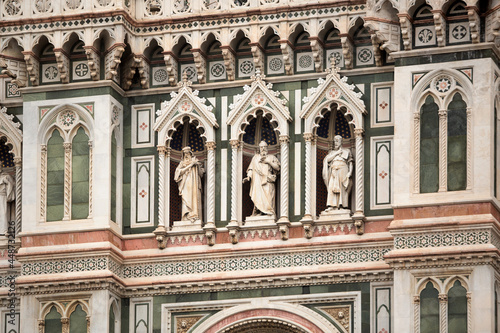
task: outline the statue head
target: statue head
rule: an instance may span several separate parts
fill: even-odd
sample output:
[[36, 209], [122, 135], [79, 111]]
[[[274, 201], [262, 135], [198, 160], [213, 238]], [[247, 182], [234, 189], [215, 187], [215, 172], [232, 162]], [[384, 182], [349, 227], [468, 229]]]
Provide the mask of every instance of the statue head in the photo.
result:
[[339, 149], [342, 145], [343, 138], [341, 137], [343, 136], [337, 135], [334, 138], [334, 148], [335, 150]]
[[267, 155], [267, 149], [268, 145], [265, 141], [261, 141], [259, 144], [259, 150], [261, 155]]
[[184, 147], [182, 150], [183, 161], [184, 160], [188, 161], [192, 159], [193, 153], [190, 147], [188, 146]]

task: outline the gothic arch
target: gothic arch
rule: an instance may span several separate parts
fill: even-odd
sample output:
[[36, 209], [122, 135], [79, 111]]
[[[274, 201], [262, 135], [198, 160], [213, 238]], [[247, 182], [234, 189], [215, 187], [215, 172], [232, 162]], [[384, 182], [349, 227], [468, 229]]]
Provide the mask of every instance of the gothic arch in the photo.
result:
[[473, 89], [471, 81], [467, 78], [465, 74], [457, 70], [451, 69], [437, 69], [428, 73], [418, 81], [413, 90], [410, 99], [411, 111], [414, 119], [413, 124], [413, 170], [412, 185], [413, 193], [420, 193], [420, 148], [421, 108], [428, 96], [432, 96], [439, 109], [440, 116], [444, 120], [439, 122], [439, 163], [439, 192], [447, 191], [447, 121], [448, 106], [457, 92], [460, 95], [467, 106], [466, 115], [467, 113], [466, 154], [466, 190], [470, 190], [472, 186], [472, 119]]
[[363, 100], [361, 98], [362, 92], [355, 92], [355, 86], [347, 83], [348, 77], [340, 77], [337, 68], [333, 68], [328, 71], [326, 79], [318, 78], [318, 87], [309, 89], [309, 95], [303, 99], [304, 104], [300, 116], [305, 122], [304, 134], [306, 155], [305, 214], [302, 220], [305, 228], [307, 237], [311, 236], [308, 230], [311, 230], [311, 226], [316, 217], [316, 198], [311, 194], [316, 193], [314, 176], [316, 168], [316, 128], [326, 109], [331, 111], [331, 105], [337, 105], [338, 108], [344, 111], [349, 120], [349, 124], [354, 128], [355, 142], [354, 148], [355, 152], [355, 184], [354, 213], [353, 218], [356, 222], [356, 229], [358, 234], [363, 233], [362, 221], [364, 217], [364, 140], [363, 136], [364, 132], [364, 117], [367, 113]]
[[158, 215], [158, 231], [162, 233], [166, 232], [165, 223], [169, 219], [165, 218], [170, 211], [170, 151], [171, 153], [170, 143], [172, 136], [184, 119], [188, 118], [190, 123], [194, 122], [198, 122], [198, 128], [203, 128], [203, 133], [199, 133], [205, 140], [205, 145], [207, 152], [207, 220], [204, 228], [215, 229], [215, 129], [219, 127], [215, 117], [212, 111], [213, 107], [209, 104], [207, 107], [205, 98], [198, 97], [198, 91], [193, 91], [190, 86], [192, 82], [184, 81], [180, 84], [179, 90], [170, 94], [172, 100], [161, 103], [161, 109], [157, 111], [158, 116], [153, 129], [158, 132], [159, 170], [159, 193], [158, 198], [159, 202]]
[[[42, 116], [42, 119], [39, 126], [38, 135], [38, 142], [41, 144], [46, 144], [54, 128], [59, 128], [65, 142], [70, 142], [75, 132], [74, 130], [81, 126], [85, 129], [86, 133], [89, 137], [89, 141], [93, 141], [94, 137], [93, 123], [93, 119], [89, 112], [81, 106], [76, 104], [63, 104], [55, 107]], [[76, 123], [71, 124], [71, 127], [65, 128], [62, 127], [60, 121], [59, 124], [57, 118], [62, 112], [71, 111], [78, 115], [78, 119]]]
[[[266, 84], [264, 80], [265, 77], [257, 71], [251, 86], [244, 86], [244, 95], [236, 95], [232, 104], [229, 106], [231, 110], [228, 116], [227, 123], [231, 128], [232, 164], [233, 162], [231, 175], [232, 179], [231, 222], [231, 226], [235, 226], [244, 219], [241, 211], [242, 193], [242, 186], [237, 187], [236, 184], [241, 182], [242, 177], [243, 139], [245, 128], [249, 123], [249, 119], [256, 117], [258, 112], [262, 112], [266, 115], [270, 115], [270, 122], [275, 126], [274, 130], [279, 133], [280, 150], [281, 158], [281, 182], [280, 193], [282, 193], [279, 207], [280, 215], [278, 223], [289, 223], [288, 216], [288, 157], [289, 129], [288, 123], [293, 120], [288, 109], [285, 105], [287, 100], [278, 98], [281, 93], [271, 90], [273, 84]], [[284, 228], [280, 231], [287, 233], [288, 228]], [[287, 236], [281, 235], [286, 238]]]

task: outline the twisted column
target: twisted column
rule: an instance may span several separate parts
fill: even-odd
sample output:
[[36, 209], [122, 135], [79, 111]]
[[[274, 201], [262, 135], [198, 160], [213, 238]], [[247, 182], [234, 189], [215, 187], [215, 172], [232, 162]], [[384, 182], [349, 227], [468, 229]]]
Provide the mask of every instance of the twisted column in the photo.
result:
[[15, 192], [15, 234], [18, 234], [21, 230], [22, 208], [22, 157], [14, 157], [15, 169], [15, 181], [16, 185]]
[[356, 214], [363, 214], [364, 210], [364, 137], [363, 139], [364, 129], [355, 129], [355, 139], [356, 153], [355, 160], [356, 182], [356, 204], [355, 206]]
[[448, 333], [448, 325], [447, 312], [448, 298], [447, 294], [439, 294], [438, 296], [440, 308], [440, 333]]
[[88, 219], [91, 219], [93, 216], [93, 142], [89, 140], [88, 144], [89, 148], [89, 212]]
[[289, 189], [289, 135], [280, 135], [279, 139], [280, 143], [281, 163], [281, 191], [280, 199], [281, 197], [280, 214], [280, 221], [289, 221], [288, 217]]
[[303, 135], [305, 142], [305, 213], [304, 220], [312, 220], [312, 213], [311, 208], [312, 200], [311, 196], [312, 192], [312, 149], [313, 133], [306, 133]]
[[439, 192], [443, 192], [447, 191], [447, 110], [439, 110], [438, 115], [439, 113]]
[[167, 226], [171, 225], [170, 224], [169, 222], [170, 218], [170, 170], [171, 152], [171, 148], [167, 146], [165, 153], [165, 165], [164, 170], [165, 168], [164, 179], [165, 184], [164, 191], [164, 206], [165, 210], [164, 213], [169, 215], [164, 217], [164, 222], [166, 221]]
[[467, 333], [472, 333], [472, 305], [471, 301], [472, 295], [471, 291], [466, 293], [467, 303]]
[[72, 144], [70, 143], [64, 143], [65, 157], [64, 183], [64, 211], [63, 220], [67, 221], [71, 219], [71, 172], [71, 166]]
[[207, 207], [207, 224], [215, 224], [215, 150], [216, 146], [215, 142], [206, 142], [207, 156]]
[[414, 296], [413, 302], [414, 306], [414, 333], [420, 333], [420, 297], [418, 296]]
[[231, 178], [231, 223], [237, 223], [237, 175], [238, 155], [238, 151], [240, 144], [240, 140], [230, 140], [230, 144], [232, 148], [232, 155]]
[[413, 138], [414, 146], [414, 169], [413, 167], [414, 175], [413, 180], [414, 184], [413, 185], [413, 189], [414, 193], [420, 193], [420, 112], [416, 112], [414, 115], [414, 140]]
[[40, 192], [40, 221], [45, 223], [46, 219], [46, 190], [47, 184], [46, 180], [47, 172], [46, 168], [47, 156], [47, 146], [45, 145], [41, 145], [41, 157], [40, 161], [41, 169], [41, 176], [40, 183], [41, 187]]
[[158, 201], [158, 226], [165, 226], [164, 220], [165, 208], [165, 199], [164, 195], [165, 191], [165, 156], [166, 148], [163, 146], [158, 146], [157, 149], [159, 157], [159, 178]]
[[467, 108], [466, 114], [467, 118], [467, 139], [466, 137], [467, 142], [467, 146], [466, 159], [467, 159], [466, 166], [467, 168], [466, 172], [467, 176], [467, 180], [466, 189], [472, 189], [472, 134], [472, 112], [471, 108]]

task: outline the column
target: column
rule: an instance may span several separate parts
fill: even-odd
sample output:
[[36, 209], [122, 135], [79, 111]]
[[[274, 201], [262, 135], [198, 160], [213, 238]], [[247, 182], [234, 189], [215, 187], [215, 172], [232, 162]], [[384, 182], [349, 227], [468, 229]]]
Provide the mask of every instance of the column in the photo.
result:
[[208, 142], [205, 144], [207, 151], [207, 220], [207, 224], [214, 225], [215, 223], [215, 150], [216, 146], [215, 142]]
[[414, 296], [413, 302], [414, 308], [414, 333], [420, 333], [420, 296]]
[[88, 144], [89, 148], [89, 212], [88, 219], [91, 219], [93, 215], [93, 142], [89, 140]]
[[414, 164], [413, 173], [414, 171], [413, 180], [413, 193], [420, 193], [420, 112], [414, 112], [414, 129], [413, 133], [414, 137], [413, 141], [414, 145], [413, 150], [414, 156], [413, 161], [414, 159]]
[[164, 220], [165, 210], [165, 156], [166, 148], [163, 146], [158, 146], [157, 149], [159, 157], [159, 165], [158, 169], [159, 177], [158, 202], [158, 227], [164, 227], [165, 223], [164, 224], [165, 218]]
[[355, 129], [355, 141], [356, 153], [355, 160], [356, 182], [356, 196], [355, 215], [364, 215], [364, 136], [364, 129]]
[[21, 232], [22, 210], [22, 157], [14, 157], [15, 169], [15, 180], [16, 184], [15, 193], [15, 233], [16, 235]]
[[64, 143], [65, 157], [64, 181], [64, 215], [62, 220], [66, 221], [71, 220], [71, 176], [72, 172], [71, 168], [72, 152], [72, 143]]
[[439, 188], [438, 192], [443, 192], [447, 191], [447, 110], [438, 110], [439, 118]]
[[311, 199], [312, 191], [312, 149], [313, 133], [306, 133], [303, 135], [305, 142], [305, 214], [302, 220], [313, 220], [311, 208], [312, 202], [312, 197]]
[[46, 191], [47, 184], [46, 180], [47, 174], [46, 164], [47, 160], [47, 146], [45, 145], [41, 145], [40, 172], [41, 175], [40, 180], [40, 184], [41, 188], [40, 193], [40, 222], [45, 222], [46, 220]]
[[280, 196], [281, 200], [280, 209], [280, 215], [279, 222], [289, 222], [288, 214], [289, 192], [289, 135], [280, 135], [279, 139], [280, 143], [281, 163], [281, 183]]
[[240, 140], [230, 140], [230, 143], [232, 150], [231, 182], [231, 219], [230, 224], [237, 224], [237, 207], [238, 209], [237, 200], [237, 196], [238, 198], [237, 191], [238, 187], [237, 186], [237, 181], [238, 155], [238, 151], [240, 144]]
[[440, 312], [440, 333], [448, 333], [448, 321], [447, 314], [448, 302], [448, 298], [447, 294], [439, 294], [438, 296], [439, 300]]

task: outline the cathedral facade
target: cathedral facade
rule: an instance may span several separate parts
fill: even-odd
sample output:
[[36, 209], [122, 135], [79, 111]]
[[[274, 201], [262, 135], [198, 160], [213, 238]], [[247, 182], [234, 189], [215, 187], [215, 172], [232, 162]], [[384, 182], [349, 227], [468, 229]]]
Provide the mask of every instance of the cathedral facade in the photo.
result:
[[235, 333], [266, 332], [283, 333], [462, 333], [499, 332], [500, 290], [500, 0], [447, 0], [0, 0], [0, 332], [10, 333]]

